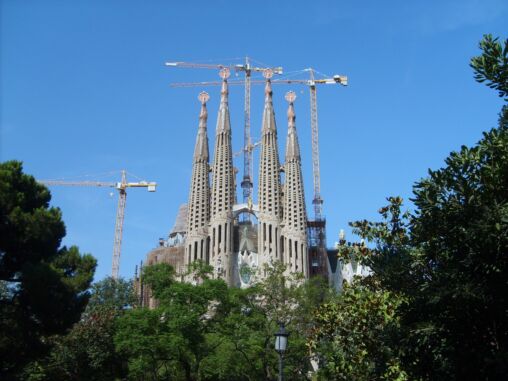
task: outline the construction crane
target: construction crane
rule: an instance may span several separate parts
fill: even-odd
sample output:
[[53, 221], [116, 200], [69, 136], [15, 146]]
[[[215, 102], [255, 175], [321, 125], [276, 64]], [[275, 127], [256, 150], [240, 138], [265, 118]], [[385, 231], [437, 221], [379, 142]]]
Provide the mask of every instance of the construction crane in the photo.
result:
[[[316, 86], [323, 84], [339, 84], [343, 86], [347, 86], [348, 82], [347, 76], [341, 75], [336, 75], [326, 78], [316, 78], [316, 70], [312, 68], [302, 70], [310, 74], [308, 79], [275, 79], [270, 82], [273, 84], [299, 84], [308, 85], [310, 92], [311, 137], [312, 155], [313, 181], [313, 196], [314, 220], [309, 220], [308, 225], [309, 247], [310, 253], [309, 257], [311, 273], [312, 275], [319, 274], [325, 275], [327, 271], [326, 262], [326, 222], [323, 215], [323, 200], [321, 196], [320, 183], [319, 139], [317, 100], [317, 95]], [[216, 86], [221, 84], [217, 81], [210, 82], [188, 83], [174, 83], [170, 85], [173, 87], [210, 86]], [[229, 85], [239, 85], [244, 83], [241, 81], [229, 81]], [[250, 84], [265, 84], [264, 80], [250, 81]]]
[[121, 174], [121, 182], [82, 181], [43, 180], [38, 180], [39, 183], [49, 186], [82, 186], [105, 187], [117, 188], [119, 195], [116, 218], [112, 262], [112, 279], [118, 279], [123, 231], [123, 226], [126, 202], [127, 188], [137, 188], [144, 187], [150, 192], [155, 192], [157, 184], [153, 182], [142, 181], [138, 182], [127, 182], [126, 177], [126, 171], [122, 169]]
[[[244, 81], [234, 81], [245, 86], [244, 91], [244, 145], [242, 150], [244, 157], [244, 172], [241, 184], [244, 203], [248, 203], [252, 197], [253, 183], [253, 176], [252, 153], [256, 145], [251, 143], [250, 126], [250, 109], [251, 87], [251, 76], [252, 72], [263, 72], [268, 69], [275, 74], [283, 74], [283, 67], [270, 67], [272, 68], [252, 66], [250, 57], [245, 57], [245, 63], [233, 65], [213, 64], [206, 64], [183, 62], [166, 62], [165, 65], [169, 67], [176, 67], [202, 69], [213, 69], [220, 70], [224, 68], [228, 68], [237, 72], [243, 72], [245, 76]], [[197, 82], [188, 85], [196, 86], [200, 86], [201, 83]], [[218, 86], [222, 82], [216, 82]], [[249, 218], [249, 216], [244, 217]]]
[[241, 150], [233, 153], [233, 157], [237, 157], [243, 154], [244, 154], [246, 148], [251, 152], [263, 142], [259, 141], [257, 143], [251, 144], [247, 147], [242, 148]]

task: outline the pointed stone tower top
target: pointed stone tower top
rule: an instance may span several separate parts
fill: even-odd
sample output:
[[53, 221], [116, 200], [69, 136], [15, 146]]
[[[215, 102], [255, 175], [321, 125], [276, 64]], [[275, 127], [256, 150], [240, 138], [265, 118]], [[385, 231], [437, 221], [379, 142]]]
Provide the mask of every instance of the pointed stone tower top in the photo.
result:
[[195, 150], [194, 155], [194, 161], [201, 160], [208, 162], [209, 154], [208, 144], [207, 129], [207, 120], [208, 112], [207, 114], [206, 102], [210, 99], [209, 95], [205, 92], [201, 92], [198, 97], [198, 98], [201, 103], [201, 109], [199, 117], [199, 123], [198, 134], [196, 140]]
[[263, 71], [263, 76], [266, 80], [265, 91], [265, 106], [267, 102], [272, 103], [272, 97], [271, 78], [272, 78], [274, 73], [271, 69], [267, 69]]
[[228, 87], [227, 80], [230, 75], [230, 71], [227, 67], [220, 70], [220, 76], [223, 80], [221, 90], [221, 98], [217, 123], [216, 133], [218, 134], [222, 132], [229, 132], [231, 128], [229, 119], [228, 98]]
[[267, 69], [263, 71], [263, 75], [266, 79], [265, 92], [265, 101], [263, 119], [262, 133], [271, 132], [276, 132], [276, 128], [274, 112], [273, 108], [272, 93], [273, 95], [271, 84], [271, 79], [273, 75], [273, 71], [271, 69]]
[[296, 119], [294, 108], [294, 102], [296, 99], [296, 95], [292, 90], [286, 94], [285, 98], [289, 104], [287, 113], [288, 121], [288, 132], [286, 148], [286, 161], [294, 159], [300, 160], [300, 152], [296, 129], [295, 119]]
[[206, 106], [207, 101], [211, 98], [210, 97], [208, 93], [204, 91], [203, 91], [199, 94], [198, 98], [202, 105], [199, 117], [199, 129], [206, 129], [206, 125], [208, 114]]
[[223, 80], [221, 90], [221, 108], [223, 105], [227, 105], [228, 101], [228, 89], [227, 80], [230, 76], [230, 70], [227, 68], [222, 68], [220, 72], [220, 76]]

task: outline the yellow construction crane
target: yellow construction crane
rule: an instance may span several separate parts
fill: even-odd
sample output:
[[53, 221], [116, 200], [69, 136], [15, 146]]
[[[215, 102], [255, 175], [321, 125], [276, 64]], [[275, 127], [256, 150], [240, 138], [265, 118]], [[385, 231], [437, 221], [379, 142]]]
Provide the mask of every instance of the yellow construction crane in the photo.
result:
[[126, 175], [126, 170], [121, 170], [121, 182], [82, 181], [43, 180], [36, 180], [40, 183], [49, 186], [83, 186], [106, 187], [117, 188], [119, 195], [116, 219], [114, 241], [112, 263], [112, 276], [114, 279], [118, 279], [123, 231], [123, 226], [125, 211], [127, 193], [126, 192], [127, 188], [146, 188], [150, 192], [155, 192], [157, 184], [154, 182], [141, 181], [137, 182], [127, 182]]

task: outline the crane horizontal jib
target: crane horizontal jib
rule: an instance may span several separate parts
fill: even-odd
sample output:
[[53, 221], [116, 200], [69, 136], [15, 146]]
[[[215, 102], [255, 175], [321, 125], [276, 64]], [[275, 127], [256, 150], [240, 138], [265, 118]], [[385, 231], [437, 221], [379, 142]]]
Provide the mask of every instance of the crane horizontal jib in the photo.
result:
[[60, 185], [69, 186], [87, 186], [108, 187], [117, 187], [117, 183], [111, 182], [86, 181], [69, 181], [49, 180], [37, 180], [40, 184], [52, 186]]

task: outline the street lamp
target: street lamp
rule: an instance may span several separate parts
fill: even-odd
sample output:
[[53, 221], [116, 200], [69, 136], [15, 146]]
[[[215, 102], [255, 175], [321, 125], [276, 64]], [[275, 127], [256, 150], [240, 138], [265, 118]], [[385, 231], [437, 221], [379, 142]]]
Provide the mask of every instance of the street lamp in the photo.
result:
[[279, 331], [275, 335], [275, 349], [279, 355], [279, 381], [283, 381], [283, 356], [287, 346], [289, 333], [285, 329], [284, 323], [280, 322]]

